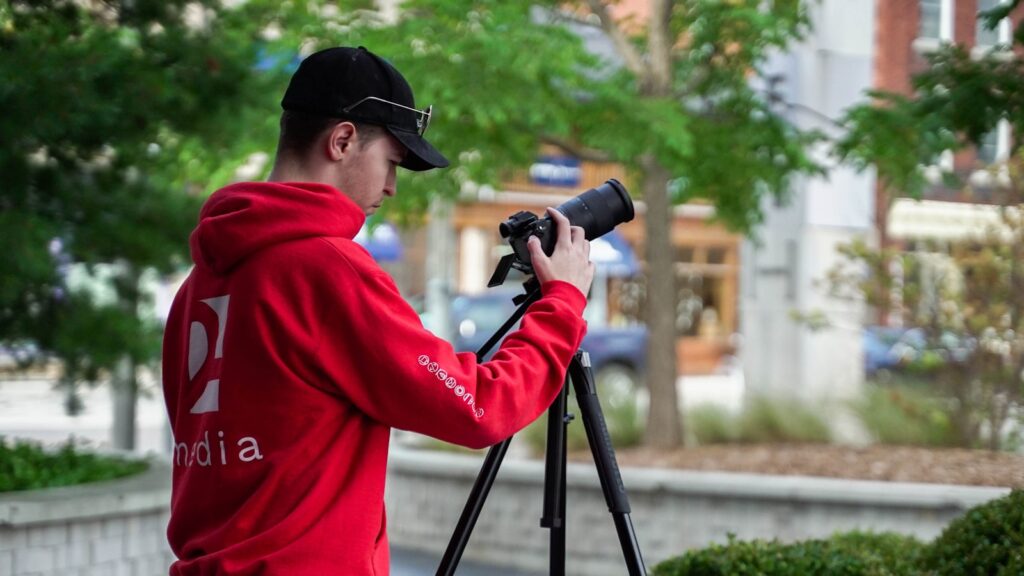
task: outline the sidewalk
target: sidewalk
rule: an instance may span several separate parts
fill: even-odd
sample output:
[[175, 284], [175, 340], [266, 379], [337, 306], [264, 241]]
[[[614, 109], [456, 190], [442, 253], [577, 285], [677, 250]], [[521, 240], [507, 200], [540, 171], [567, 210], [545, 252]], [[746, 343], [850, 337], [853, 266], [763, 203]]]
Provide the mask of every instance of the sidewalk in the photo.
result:
[[[0, 380], [0, 435], [32, 439], [48, 443], [65, 442], [72, 434], [77, 441], [99, 449], [111, 448], [112, 399], [109, 387], [104, 385], [93, 388], [84, 386], [80, 388], [83, 411], [77, 417], [65, 414], [63, 391], [55, 390], [51, 381], [38, 380]], [[141, 453], [155, 452], [163, 454], [169, 452], [169, 434], [167, 430], [167, 418], [161, 391], [154, 384], [142, 384], [137, 405], [136, 430], [136, 450]]]

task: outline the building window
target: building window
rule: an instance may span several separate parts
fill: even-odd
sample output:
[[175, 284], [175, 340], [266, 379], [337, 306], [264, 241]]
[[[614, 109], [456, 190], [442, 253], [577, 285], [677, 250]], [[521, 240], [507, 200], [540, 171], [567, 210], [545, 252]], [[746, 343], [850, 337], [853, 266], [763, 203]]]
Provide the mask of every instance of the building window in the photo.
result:
[[953, 0], [920, 0], [920, 18], [918, 35], [919, 39], [937, 42], [942, 41], [951, 41], [953, 37]]
[[985, 135], [978, 147], [977, 152], [977, 159], [980, 164], [987, 166], [1003, 161], [1008, 157], [1009, 145], [1009, 123], [1003, 119], [996, 128]]
[[[1009, 43], [1010, 37], [1010, 23], [1008, 18], [1001, 20], [995, 29], [990, 29], [986, 28], [984, 20], [978, 18], [976, 25], [976, 38], [975, 45], [979, 47], [991, 47], [997, 44], [1005, 44]], [[979, 14], [993, 9], [1004, 3], [1003, 0], [978, 0], [977, 7]]]

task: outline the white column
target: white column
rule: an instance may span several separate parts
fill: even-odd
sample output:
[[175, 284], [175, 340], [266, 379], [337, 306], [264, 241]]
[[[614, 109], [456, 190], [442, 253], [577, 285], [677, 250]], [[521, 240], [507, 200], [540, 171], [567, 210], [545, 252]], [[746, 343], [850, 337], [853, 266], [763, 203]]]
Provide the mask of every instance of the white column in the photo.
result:
[[471, 293], [480, 292], [486, 289], [486, 285], [493, 271], [488, 269], [490, 261], [489, 254], [490, 246], [488, 233], [482, 228], [471, 227], [462, 230], [459, 240], [460, 244], [459, 277], [458, 287], [461, 292]]

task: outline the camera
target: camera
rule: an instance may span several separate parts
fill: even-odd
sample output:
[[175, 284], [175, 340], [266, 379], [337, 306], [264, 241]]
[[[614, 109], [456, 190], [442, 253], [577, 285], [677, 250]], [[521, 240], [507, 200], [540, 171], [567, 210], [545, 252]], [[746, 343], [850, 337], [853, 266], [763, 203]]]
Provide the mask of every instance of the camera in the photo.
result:
[[[634, 217], [633, 203], [625, 187], [616, 179], [610, 179], [600, 186], [588, 190], [560, 205], [556, 209], [567, 217], [571, 225], [583, 228], [587, 240], [592, 240], [605, 234], [621, 223], [631, 221]], [[514, 253], [504, 256], [487, 286], [492, 287], [503, 283], [510, 269], [514, 268], [529, 274], [533, 273], [531, 258], [526, 244], [531, 236], [537, 236], [546, 255], [551, 255], [557, 240], [556, 223], [549, 217], [540, 218], [533, 213], [522, 211], [515, 214], [499, 225], [499, 233], [509, 241]]]

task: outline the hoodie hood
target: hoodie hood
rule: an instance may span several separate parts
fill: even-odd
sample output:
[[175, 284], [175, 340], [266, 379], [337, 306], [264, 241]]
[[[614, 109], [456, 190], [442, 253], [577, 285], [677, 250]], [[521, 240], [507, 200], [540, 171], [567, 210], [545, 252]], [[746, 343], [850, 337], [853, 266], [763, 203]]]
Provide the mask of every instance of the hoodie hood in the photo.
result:
[[197, 266], [208, 268], [222, 275], [250, 255], [271, 245], [311, 237], [335, 237], [353, 239], [365, 221], [365, 216], [356, 204], [333, 186], [317, 183], [245, 182], [228, 186], [217, 191], [205, 202], [200, 214], [199, 223], [190, 236], [191, 257]]

